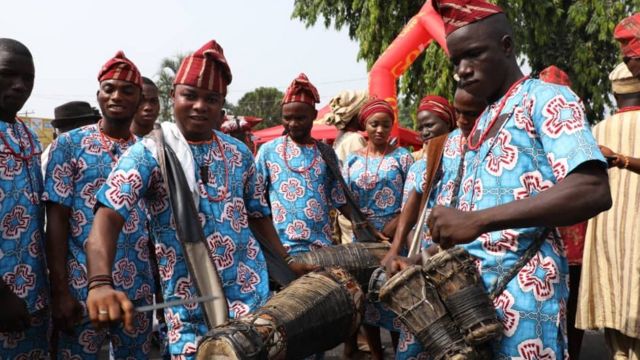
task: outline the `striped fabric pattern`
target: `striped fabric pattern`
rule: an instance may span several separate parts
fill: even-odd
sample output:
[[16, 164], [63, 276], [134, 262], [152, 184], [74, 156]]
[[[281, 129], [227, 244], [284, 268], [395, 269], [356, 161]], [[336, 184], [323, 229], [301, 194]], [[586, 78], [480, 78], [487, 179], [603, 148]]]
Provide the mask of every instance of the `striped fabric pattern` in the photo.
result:
[[447, 36], [458, 29], [478, 21], [495, 14], [503, 12], [501, 8], [484, 0], [434, 0], [433, 5], [435, 10], [441, 15], [445, 28], [445, 32]]
[[99, 82], [107, 80], [120, 80], [130, 82], [142, 88], [142, 82], [141, 75], [135, 64], [126, 57], [122, 50], [119, 50], [113, 58], [109, 59], [102, 67], [98, 75]]
[[210, 40], [199, 49], [187, 57], [183, 60], [174, 80], [174, 85], [186, 85], [215, 92], [226, 95], [227, 87], [232, 81], [232, 74], [222, 48], [215, 40]]
[[286, 90], [282, 101], [282, 105], [289, 103], [296, 102], [305, 103], [315, 107], [315, 104], [320, 102], [320, 97], [316, 87], [312, 84], [304, 73], [300, 73], [292, 82]]
[[[613, 204], [609, 211], [600, 214], [589, 221], [586, 237], [583, 264], [582, 276], [576, 325], [584, 329], [609, 328], [615, 329], [628, 336], [640, 339], [640, 176], [624, 169], [613, 168], [608, 171]], [[598, 124], [592, 129], [597, 142], [610, 148], [615, 152], [634, 157], [640, 157], [640, 144], [637, 139], [640, 138], [640, 111], [631, 111], [617, 114]]]

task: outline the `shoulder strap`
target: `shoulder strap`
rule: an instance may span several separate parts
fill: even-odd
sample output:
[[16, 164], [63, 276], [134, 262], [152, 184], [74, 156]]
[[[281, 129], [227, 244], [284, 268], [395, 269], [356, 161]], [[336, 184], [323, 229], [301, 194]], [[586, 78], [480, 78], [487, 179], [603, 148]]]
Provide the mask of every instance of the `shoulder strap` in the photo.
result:
[[555, 240], [558, 240], [558, 236], [555, 231], [550, 228], [545, 228], [541, 234], [532, 242], [522, 255], [516, 262], [511, 269], [509, 269], [505, 275], [501, 277], [496, 285], [489, 295], [490, 299], [493, 300], [502, 294], [508, 284], [520, 271], [537, 253], [547, 238], [550, 233], [552, 233]]
[[165, 189], [167, 190], [176, 228], [177, 236], [181, 244], [192, 280], [198, 296], [209, 295], [215, 295], [216, 299], [210, 302], [203, 302], [202, 307], [208, 327], [212, 328], [225, 322], [228, 318], [228, 311], [227, 302], [219, 275], [215, 266], [209, 256], [209, 252], [206, 245], [206, 239], [201, 225], [196, 207], [190, 190], [187, 186], [186, 178], [181, 166], [173, 150], [164, 144], [164, 140], [161, 128], [157, 128], [152, 131], [152, 136], [157, 143], [158, 161], [163, 176]]
[[359, 242], [379, 242], [375, 236], [369, 229], [370, 225], [366, 216], [362, 212], [350, 191], [348, 186], [345, 181], [340, 170], [337, 162], [337, 158], [331, 147], [319, 141], [315, 141], [321, 155], [331, 173], [338, 181], [344, 191], [346, 199], [352, 210], [352, 220], [355, 224], [354, 233]]

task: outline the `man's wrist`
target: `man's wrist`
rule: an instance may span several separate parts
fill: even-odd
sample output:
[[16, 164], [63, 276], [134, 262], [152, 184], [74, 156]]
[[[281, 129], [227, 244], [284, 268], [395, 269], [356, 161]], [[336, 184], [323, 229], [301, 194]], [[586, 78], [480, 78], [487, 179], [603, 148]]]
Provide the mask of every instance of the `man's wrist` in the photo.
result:
[[489, 233], [487, 232], [495, 231], [494, 226], [493, 219], [487, 211], [479, 210], [481, 211], [475, 211], [471, 212], [474, 218], [473, 221], [478, 229], [480, 230], [480, 234]]

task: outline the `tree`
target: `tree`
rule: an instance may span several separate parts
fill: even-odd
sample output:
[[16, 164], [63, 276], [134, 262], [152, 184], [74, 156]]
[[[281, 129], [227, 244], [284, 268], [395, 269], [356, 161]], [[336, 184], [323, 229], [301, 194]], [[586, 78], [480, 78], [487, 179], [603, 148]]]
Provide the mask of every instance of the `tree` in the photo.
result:
[[261, 123], [256, 125], [255, 129], [259, 129], [271, 127], [280, 124], [281, 120], [281, 101], [284, 94], [276, 88], [272, 87], [260, 87], [243, 95], [234, 110], [235, 115], [255, 116], [264, 119]]
[[159, 121], [172, 121], [172, 113], [171, 98], [170, 94], [173, 87], [173, 82], [182, 61], [186, 55], [184, 54], [177, 54], [173, 57], [163, 58], [160, 69], [157, 75], [158, 77], [156, 83], [159, 94], [159, 99], [161, 107], [159, 117]]
[[[589, 119], [594, 120], [601, 119], [606, 105], [610, 105], [608, 74], [620, 59], [619, 48], [612, 35], [615, 24], [640, 6], [640, 0], [497, 0], [512, 22], [515, 30], [518, 56], [529, 63], [534, 74], [553, 63], [567, 72], [573, 83], [572, 88], [585, 102]], [[359, 59], [364, 59], [370, 67], [395, 38], [403, 27], [423, 6], [425, 0], [296, 0], [292, 17], [302, 20], [306, 26], [312, 26], [321, 18], [327, 28], [333, 25], [337, 30], [347, 26], [349, 36], [360, 43]], [[431, 45], [425, 52], [408, 70], [400, 80], [399, 90], [405, 105], [416, 102], [426, 91], [451, 98], [455, 86], [452, 74], [452, 68], [444, 52], [437, 46]]]

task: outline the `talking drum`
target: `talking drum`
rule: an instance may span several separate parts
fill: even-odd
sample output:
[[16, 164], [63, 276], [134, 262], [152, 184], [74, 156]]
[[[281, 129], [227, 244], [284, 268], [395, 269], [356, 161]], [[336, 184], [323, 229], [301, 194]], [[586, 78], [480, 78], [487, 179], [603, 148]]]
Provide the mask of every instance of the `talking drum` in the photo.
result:
[[502, 325], [498, 320], [495, 309], [485, 290], [481, 277], [474, 263], [474, 258], [463, 248], [454, 247], [445, 251], [440, 252], [425, 261], [423, 265], [423, 271], [429, 281], [433, 283], [453, 320], [461, 330], [468, 344], [475, 345], [499, 337], [503, 330]]
[[214, 328], [207, 334], [198, 347], [197, 359], [300, 359], [319, 352], [333, 348], [355, 333], [361, 322], [364, 297], [361, 288], [347, 271], [334, 267], [302, 276], [280, 292], [275, 295], [262, 307], [255, 312]]
[[448, 359], [455, 360], [469, 360], [475, 358], [473, 349], [465, 343], [462, 335], [449, 316], [434, 287], [426, 281], [420, 266], [414, 265], [403, 270], [387, 281], [380, 291], [380, 299], [387, 304], [400, 320], [424, 347], [425, 352], [429, 354], [436, 360]]
[[385, 242], [383, 243], [352, 243], [320, 248], [313, 251], [300, 254], [293, 257], [294, 261], [298, 263], [316, 265], [322, 267], [328, 267], [337, 266], [345, 269], [353, 275], [366, 293], [370, 277], [375, 269], [379, 267], [382, 260], [390, 248], [390, 244]]

